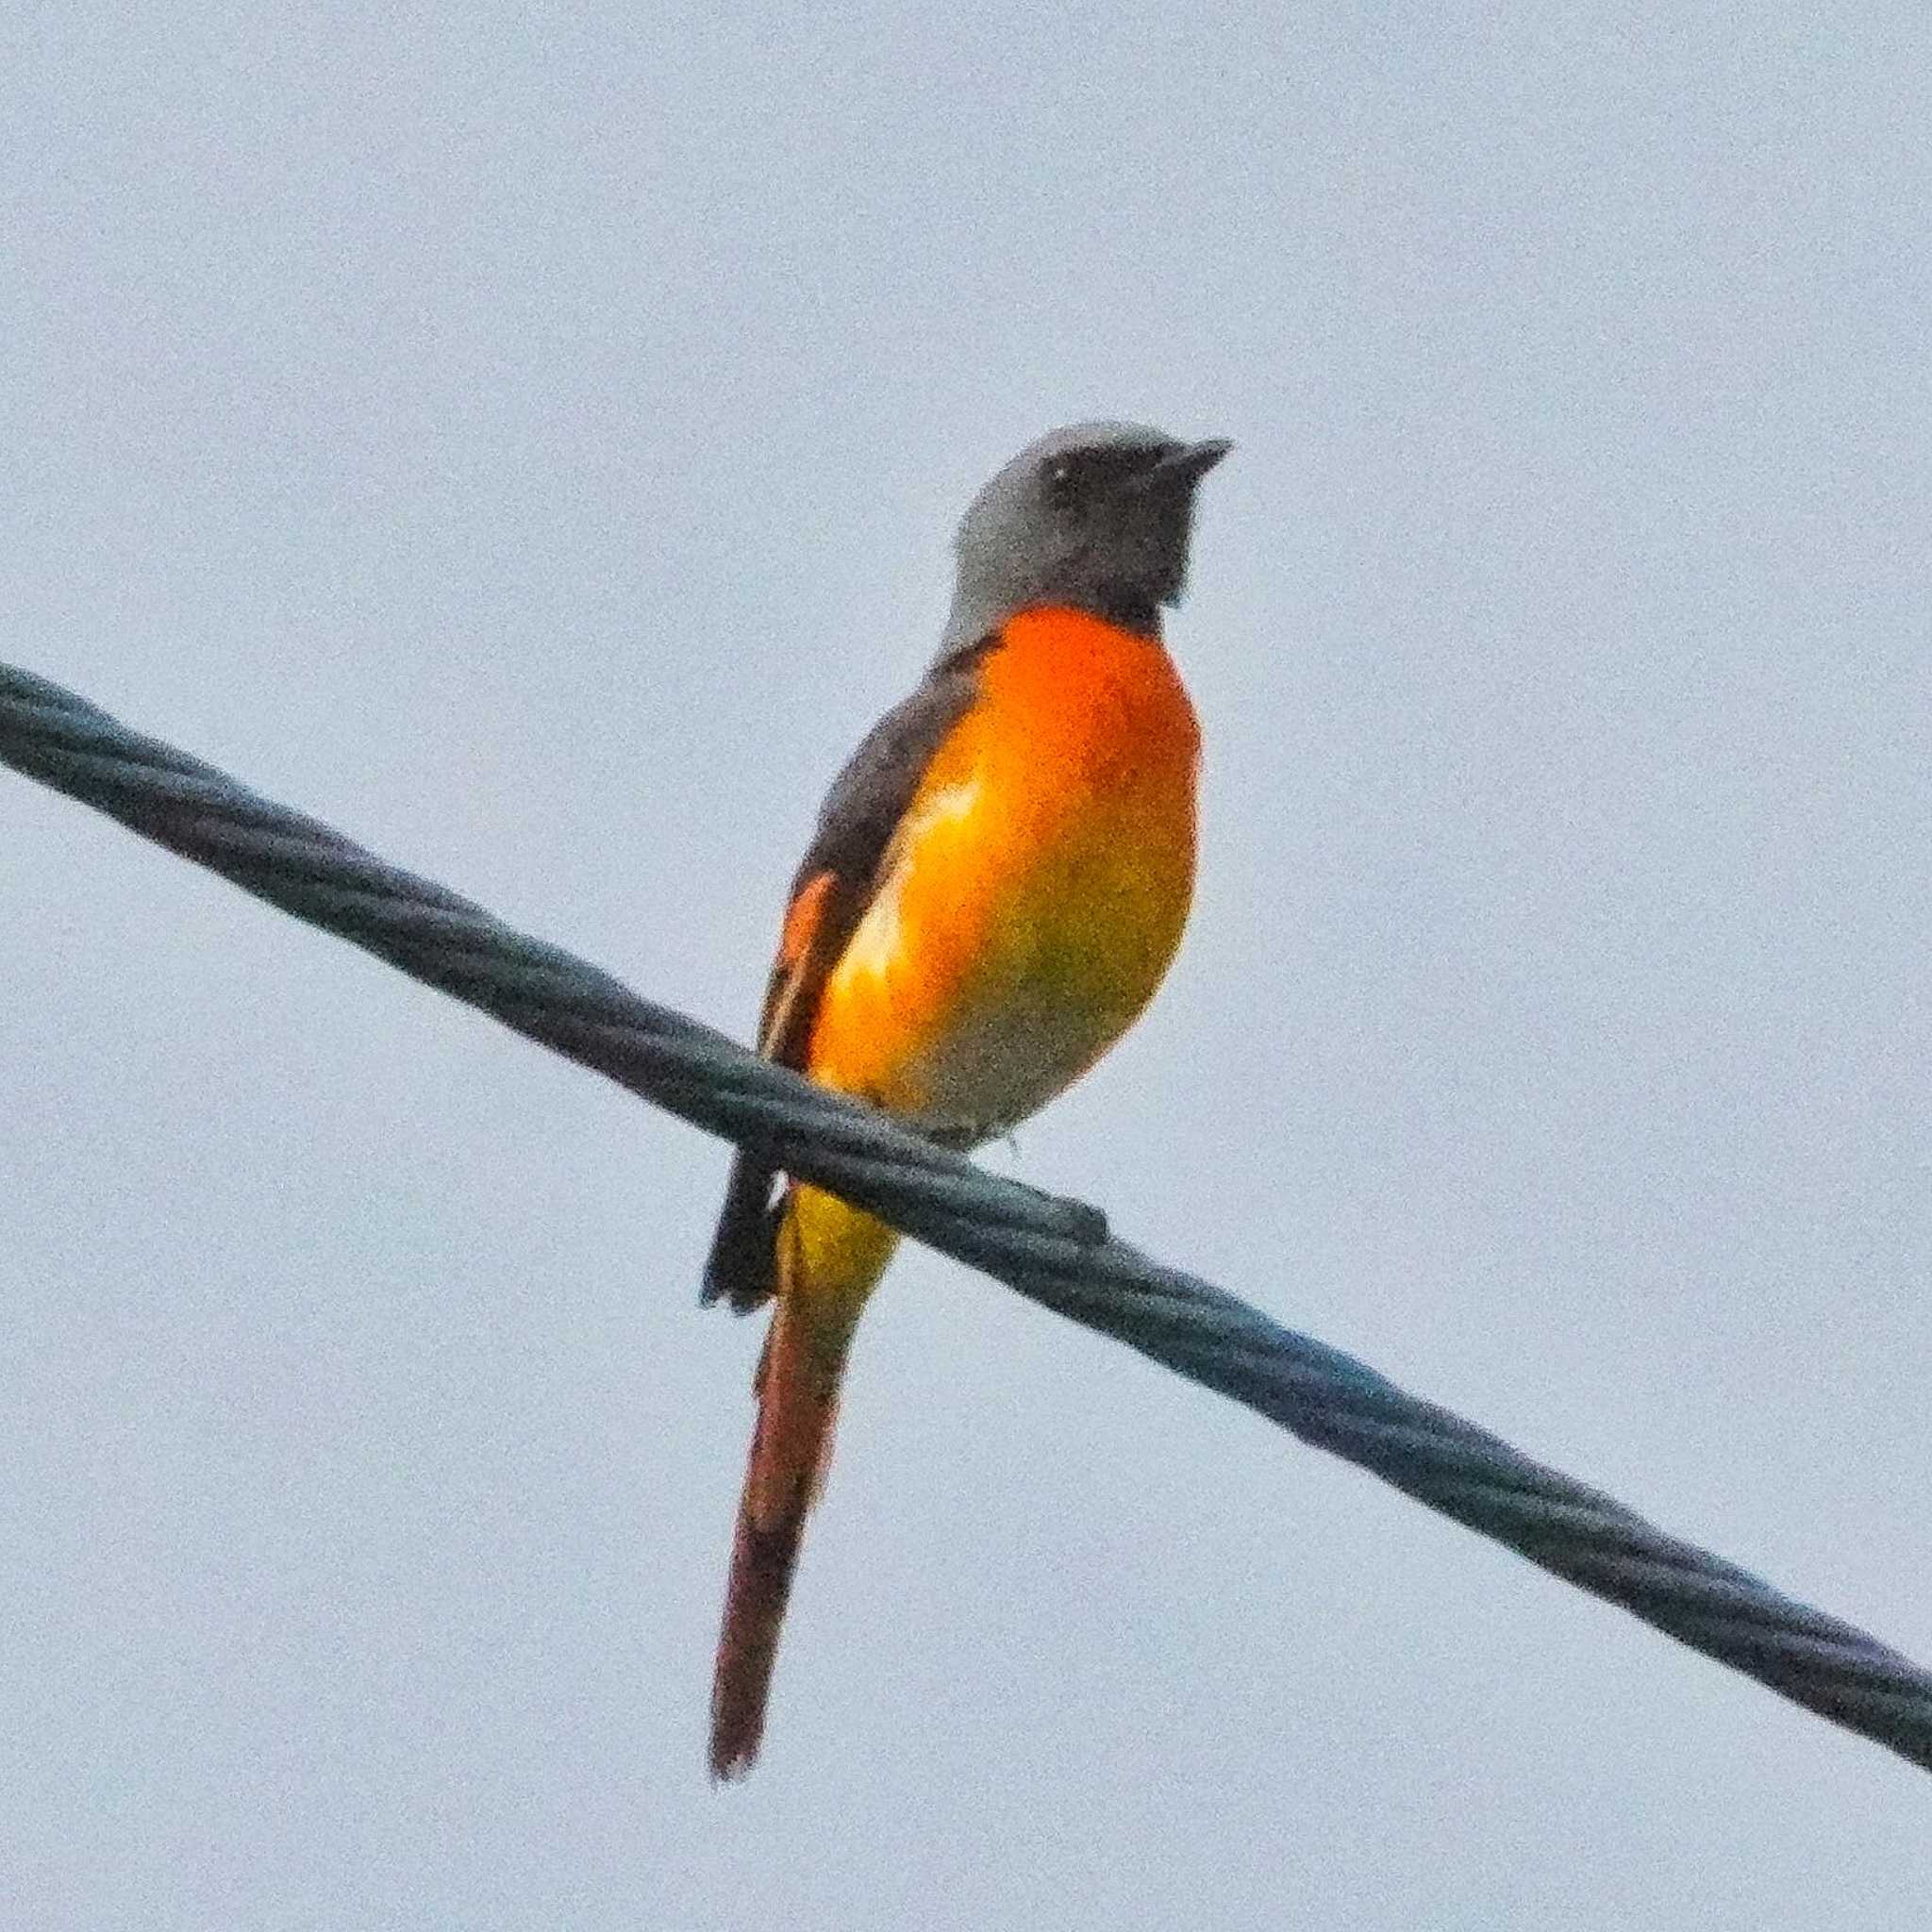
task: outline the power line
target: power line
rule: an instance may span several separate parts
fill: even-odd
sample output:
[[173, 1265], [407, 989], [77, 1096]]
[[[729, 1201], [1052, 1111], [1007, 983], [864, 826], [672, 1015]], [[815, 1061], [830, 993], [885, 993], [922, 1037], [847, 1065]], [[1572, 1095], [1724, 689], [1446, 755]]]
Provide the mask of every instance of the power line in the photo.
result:
[[700, 1127], [758, 1149], [790, 1173], [843, 1195], [909, 1234], [1278, 1424], [1781, 1694], [1932, 1770], [1932, 1675], [1855, 1626], [1795, 1601], [1741, 1569], [1659, 1530], [1608, 1497], [1524, 1456], [1495, 1436], [1403, 1391], [1360, 1361], [1276, 1324], [1237, 1297], [1110, 1238], [1101, 1212], [991, 1174], [789, 1071], [764, 1063], [709, 1027], [638, 996], [607, 973], [507, 924], [446, 889], [391, 866], [320, 823], [257, 796], [213, 767], [125, 726], [72, 691], [0, 664], [0, 760], [467, 1003]]

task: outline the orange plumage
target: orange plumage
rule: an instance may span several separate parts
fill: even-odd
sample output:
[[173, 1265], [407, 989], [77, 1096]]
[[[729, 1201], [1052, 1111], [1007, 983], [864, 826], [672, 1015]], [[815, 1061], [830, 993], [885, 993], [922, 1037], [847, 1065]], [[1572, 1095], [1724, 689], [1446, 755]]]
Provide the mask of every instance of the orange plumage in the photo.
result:
[[[1158, 605], [1178, 591], [1177, 563], [1140, 624], [1118, 622], [1084, 600], [1021, 602], [939, 666], [926, 686], [879, 727], [836, 791], [791, 899], [766, 1006], [761, 1050], [955, 1144], [974, 1145], [1030, 1115], [1092, 1064], [1143, 1008], [1181, 939], [1193, 882], [1198, 733], [1192, 709], [1158, 634]], [[729, 1777], [747, 1769], [759, 1744], [775, 1648], [804, 1526], [828, 1453], [841, 1377], [857, 1319], [899, 1240], [891, 1228], [821, 1190], [793, 1184], [768, 1211], [769, 1174], [741, 1156], [708, 1275], [708, 1293], [747, 1307], [773, 1292], [777, 1304], [756, 1385], [759, 1410], [738, 1522], [713, 1695], [712, 1772]], [[1225, 445], [1185, 446], [1136, 430], [1130, 453], [1158, 479], [1167, 466], [1182, 478], [1180, 545], [1193, 483]], [[910, 744], [918, 761], [899, 769], [866, 761], [902, 756]]]
[[1047, 608], [1014, 617], [982, 664], [976, 699], [936, 752], [902, 822], [897, 857], [825, 983], [806, 1062], [814, 1078], [909, 1118], [998, 1132], [1032, 1112], [1093, 1062], [1153, 994], [1179, 940], [1192, 890], [1197, 728], [1187, 696], [1163, 646], [1078, 611]]

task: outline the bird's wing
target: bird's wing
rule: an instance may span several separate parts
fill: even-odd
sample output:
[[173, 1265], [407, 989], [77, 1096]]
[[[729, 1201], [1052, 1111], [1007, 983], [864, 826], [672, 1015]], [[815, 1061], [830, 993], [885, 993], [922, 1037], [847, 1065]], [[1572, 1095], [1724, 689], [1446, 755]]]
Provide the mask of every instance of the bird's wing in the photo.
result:
[[[803, 1071], [824, 984], [880, 886], [892, 839], [939, 746], [973, 702], [979, 662], [991, 639], [941, 659], [915, 691], [877, 723], [835, 780], [823, 806], [813, 839], [791, 884], [778, 949], [768, 983], [757, 1042], [761, 1057]], [[736, 1158], [704, 1277], [703, 1301], [725, 1299], [741, 1313], [757, 1308], [773, 1293], [774, 1165], [750, 1149]]]

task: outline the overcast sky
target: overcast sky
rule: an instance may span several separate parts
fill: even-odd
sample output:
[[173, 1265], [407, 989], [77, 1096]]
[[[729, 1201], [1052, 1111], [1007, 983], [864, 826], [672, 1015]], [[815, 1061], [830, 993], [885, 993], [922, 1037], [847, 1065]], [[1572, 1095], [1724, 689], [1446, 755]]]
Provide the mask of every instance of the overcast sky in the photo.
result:
[[[804, 7], [121, 8], [63, 0], [0, 26], [0, 651], [741, 1037], [750, 1029], [790, 871], [833, 770], [937, 641], [954, 520], [985, 474], [1051, 425], [1102, 413], [1239, 443], [1204, 489], [1191, 598], [1170, 630], [1206, 730], [1202, 882], [1181, 959], [1137, 1034], [995, 1162], [1108, 1207], [1119, 1228], [1924, 1660], [1932, 1659], [1928, 1059], [1932, 28], [1924, 6], [1155, 6]], [[905, 1254], [867, 1317], [755, 1777], [720, 1792], [703, 1775], [708, 1685], [759, 1328], [695, 1306], [724, 1148], [31, 784], [0, 774], [0, 1919], [34, 1927], [1272, 1927], [1910, 1929], [1932, 1913], [1932, 1784], [1916, 1773], [1210, 1396], [925, 1253]]]

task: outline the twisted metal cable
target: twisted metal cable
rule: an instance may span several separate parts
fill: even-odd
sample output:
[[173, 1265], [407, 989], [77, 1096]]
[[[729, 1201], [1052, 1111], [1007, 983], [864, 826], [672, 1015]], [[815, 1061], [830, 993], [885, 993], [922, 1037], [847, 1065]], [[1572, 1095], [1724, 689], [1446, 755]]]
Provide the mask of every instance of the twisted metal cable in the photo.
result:
[[1855, 1626], [1790, 1599], [1743, 1570], [1661, 1531], [1608, 1497], [1524, 1456], [1494, 1435], [1404, 1391], [1362, 1362], [1274, 1323], [1238, 1298], [1112, 1239], [1099, 1211], [992, 1175], [786, 1070], [764, 1063], [712, 1029], [641, 998], [590, 963], [507, 925], [469, 901], [385, 862], [325, 825], [253, 794], [215, 768], [126, 727], [76, 695], [23, 671], [0, 664], [0, 760], [481, 1010], [700, 1127], [757, 1149], [782, 1169], [848, 1198], [908, 1233], [1261, 1415], [1786, 1697], [1932, 1770], [1932, 1675]]

